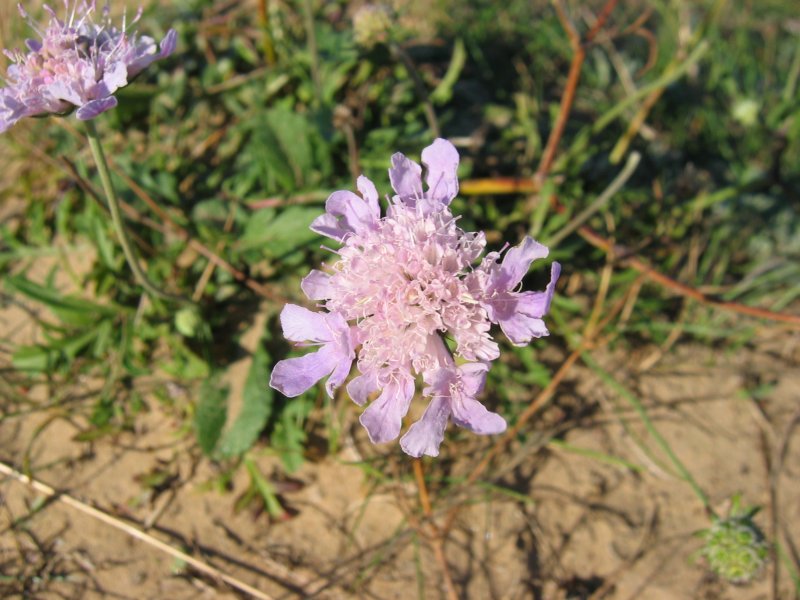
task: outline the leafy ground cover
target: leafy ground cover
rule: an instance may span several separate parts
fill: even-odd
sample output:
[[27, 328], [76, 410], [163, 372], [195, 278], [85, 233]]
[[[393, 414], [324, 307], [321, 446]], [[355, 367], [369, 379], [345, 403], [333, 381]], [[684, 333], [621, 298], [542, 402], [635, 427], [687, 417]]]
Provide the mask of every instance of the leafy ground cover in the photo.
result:
[[[400, 2], [367, 12], [361, 3], [185, 0], [147, 6], [140, 27], [157, 36], [174, 26], [180, 39], [176, 53], [119, 93], [119, 107], [97, 119], [130, 233], [150, 279], [189, 304], [145, 295], [130, 271], [111, 225], [83, 129], [72, 117], [22, 121], [0, 139], [3, 283], [0, 340], [2, 463], [68, 494], [55, 501], [44, 487], [32, 491], [10, 477], [4, 481], [0, 587], [6, 596], [39, 597], [250, 595], [298, 597], [789, 598], [800, 594], [797, 440], [800, 148], [798, 24], [791, 3], [674, 3]], [[284, 302], [304, 303], [299, 280], [329, 255], [309, 226], [331, 191], [350, 188], [362, 172], [388, 191], [387, 160], [397, 150], [415, 157], [437, 134], [452, 140], [462, 155], [460, 196], [453, 202], [464, 229], [486, 231], [491, 250], [529, 234], [546, 244], [564, 268], [548, 324], [552, 335], [525, 348], [506, 346], [486, 386], [485, 402], [512, 425], [507, 435], [481, 439], [452, 430], [439, 459], [414, 463], [394, 445], [370, 446], [345, 395], [331, 401], [320, 388], [288, 400], [267, 386], [272, 365], [292, 353], [276, 320]], [[719, 567], [707, 544], [714, 524], [751, 506], [765, 564], [747, 582]], [[20, 46], [26, 33], [11, 6], [0, 7], [3, 46]], [[114, 528], [126, 524], [184, 553], [169, 555]], [[544, 270], [530, 273], [525, 288], [541, 289]]]

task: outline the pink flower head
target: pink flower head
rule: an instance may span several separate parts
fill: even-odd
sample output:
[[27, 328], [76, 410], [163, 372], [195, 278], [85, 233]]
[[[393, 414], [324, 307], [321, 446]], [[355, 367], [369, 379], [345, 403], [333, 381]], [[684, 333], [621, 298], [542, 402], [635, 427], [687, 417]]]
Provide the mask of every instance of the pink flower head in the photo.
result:
[[[381, 217], [376, 186], [362, 175], [356, 183], [361, 196], [348, 191], [333, 192], [326, 204], [326, 212], [312, 223], [311, 229], [342, 244], [336, 259], [325, 271], [313, 270], [300, 284], [309, 299], [316, 301], [325, 312], [303, 314], [308, 328], [300, 335], [284, 328], [285, 335], [291, 340], [314, 340], [324, 344], [325, 366], [309, 355], [278, 362], [270, 384], [286, 395], [295, 396], [332, 371], [327, 391], [343, 383], [354, 357], [359, 372], [346, 387], [349, 395], [358, 405], [365, 405], [372, 393], [379, 393], [360, 417], [373, 443], [390, 442], [399, 436], [415, 391], [414, 378], [420, 374], [427, 385], [422, 394], [432, 399], [422, 418], [405, 433], [400, 445], [410, 456], [437, 455], [448, 421], [482, 435], [502, 432], [507, 427], [502, 417], [485, 409], [476, 398], [482, 389], [491, 361], [499, 357], [499, 347], [490, 334], [492, 323], [498, 324], [514, 344], [523, 344], [548, 333], [541, 319], [548, 311], [560, 269], [554, 262], [550, 282], [545, 292], [523, 292], [517, 290], [532, 261], [547, 256], [547, 248], [529, 238], [507, 252], [501, 264], [499, 253], [489, 253], [480, 265], [475, 266], [486, 245], [484, 234], [463, 231], [448, 208], [458, 191], [458, 154], [452, 143], [439, 138], [421, 152], [426, 175], [420, 165], [401, 154], [393, 155], [389, 174], [394, 193], [385, 215]], [[337, 335], [329, 334], [330, 324], [322, 325], [322, 319], [335, 319]]]
[[95, 23], [96, 1], [83, 1], [70, 7], [70, 0], [64, 0], [67, 20], [61, 20], [49, 6], [44, 7], [50, 18], [47, 27], [43, 31], [32, 21], [20, 4], [20, 12], [42, 39], [26, 41], [27, 51], [3, 51], [13, 64], [9, 66], [6, 77], [6, 87], [0, 89], [0, 132], [5, 131], [21, 118], [51, 114], [64, 114], [77, 107], [76, 117], [81, 120], [88, 120], [116, 106], [117, 101], [113, 94], [128, 83], [154, 61], [167, 56], [174, 51], [177, 37], [174, 30], [169, 31], [158, 47], [152, 38], [129, 32], [129, 28], [140, 19], [141, 9], [129, 25], [123, 17], [122, 29], [118, 29], [111, 22], [108, 4], [102, 9], [99, 20]]

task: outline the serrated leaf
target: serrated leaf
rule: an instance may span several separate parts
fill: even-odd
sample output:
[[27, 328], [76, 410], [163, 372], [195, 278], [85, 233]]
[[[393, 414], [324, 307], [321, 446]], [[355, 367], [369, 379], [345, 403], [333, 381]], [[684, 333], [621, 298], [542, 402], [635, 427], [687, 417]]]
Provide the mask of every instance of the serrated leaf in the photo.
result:
[[200, 396], [194, 418], [194, 424], [198, 443], [205, 454], [210, 456], [214, 451], [221, 434], [226, 418], [228, 388], [210, 380], [203, 383], [200, 389]]
[[272, 412], [273, 404], [273, 392], [269, 385], [270, 357], [263, 345], [260, 344], [253, 356], [252, 363], [243, 390], [243, 404], [240, 412], [232, 426], [225, 434], [220, 445], [220, 452], [225, 456], [237, 456], [248, 450], [254, 443], [265, 426]]

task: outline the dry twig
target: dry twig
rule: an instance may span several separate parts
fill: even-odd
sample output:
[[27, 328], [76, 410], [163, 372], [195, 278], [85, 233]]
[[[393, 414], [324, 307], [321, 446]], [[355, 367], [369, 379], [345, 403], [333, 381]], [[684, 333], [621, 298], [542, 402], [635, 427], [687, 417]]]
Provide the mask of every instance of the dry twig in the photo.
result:
[[272, 600], [272, 597], [208, 564], [201, 561], [183, 552], [127, 523], [85, 503], [67, 494], [59, 492], [47, 485], [23, 474], [5, 463], [0, 462], [0, 473], [13, 478], [27, 485], [39, 493], [58, 501], [89, 516], [115, 528], [189, 565], [196, 570], [203, 573], [259, 600]]

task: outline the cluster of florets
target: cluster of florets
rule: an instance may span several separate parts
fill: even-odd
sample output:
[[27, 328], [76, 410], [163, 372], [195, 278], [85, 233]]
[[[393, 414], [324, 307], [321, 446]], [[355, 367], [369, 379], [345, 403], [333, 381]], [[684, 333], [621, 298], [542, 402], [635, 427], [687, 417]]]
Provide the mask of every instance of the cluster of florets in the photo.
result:
[[364, 175], [356, 181], [361, 197], [349, 191], [336, 191], [327, 200], [325, 213], [312, 222], [311, 229], [340, 243], [336, 261], [324, 271], [313, 270], [300, 285], [310, 300], [317, 301], [324, 311], [318, 313], [290, 303], [280, 313], [284, 337], [301, 345], [319, 345], [318, 351], [278, 362], [273, 371], [270, 385], [289, 397], [300, 395], [327, 375], [326, 389], [329, 395], [348, 378], [354, 360], [360, 373], [346, 385], [352, 400], [363, 407], [373, 393], [379, 393], [359, 418], [375, 444], [397, 439], [415, 391], [415, 377], [420, 374], [424, 382], [423, 395], [431, 399], [422, 417], [408, 429], [399, 444], [411, 456], [437, 456], [448, 420], [479, 434], [496, 434], [507, 428], [504, 418], [484, 408], [477, 398], [483, 388], [490, 362], [499, 356], [499, 348], [489, 331], [497, 323], [512, 343], [520, 346], [549, 333], [541, 318], [547, 313], [561, 267], [553, 262], [550, 282], [544, 292], [517, 291], [533, 260], [547, 257], [549, 249], [528, 237], [505, 253], [491, 252], [476, 264], [486, 245], [484, 233], [464, 232], [448, 207], [458, 191], [457, 168], [460, 158], [452, 143], [439, 138], [422, 152], [428, 190], [423, 190], [421, 166], [400, 153], [393, 155], [389, 174], [394, 193], [385, 216], [381, 217], [377, 189]]
[[769, 546], [763, 534], [753, 520], [754, 515], [758, 512], [758, 508], [741, 508], [740, 498], [737, 494], [733, 499], [730, 514], [724, 518], [715, 517], [711, 527], [700, 534], [706, 542], [700, 553], [706, 558], [712, 571], [720, 577], [735, 584], [747, 583], [757, 577], [763, 570], [769, 555]]
[[176, 44], [176, 34], [174, 30], [169, 31], [158, 47], [153, 39], [128, 30], [140, 19], [141, 9], [129, 25], [123, 17], [122, 29], [115, 27], [111, 22], [108, 4], [101, 10], [99, 22], [95, 22], [96, 2], [82, 2], [70, 8], [70, 0], [65, 0], [66, 20], [61, 20], [49, 6], [44, 7], [50, 18], [47, 27], [41, 31], [20, 5], [19, 10], [42, 40], [26, 40], [27, 51], [4, 51], [12, 62], [6, 74], [6, 87], [0, 90], [0, 132], [4, 131], [22, 118], [50, 114], [65, 114], [77, 107], [77, 118], [83, 120], [91, 119], [117, 105], [117, 99], [112, 95], [153, 62], [172, 53]]

